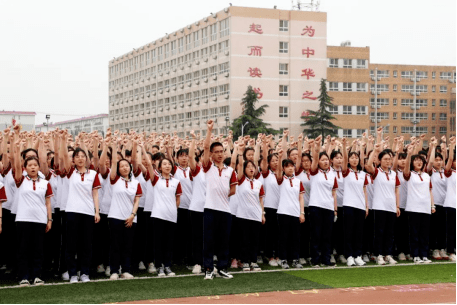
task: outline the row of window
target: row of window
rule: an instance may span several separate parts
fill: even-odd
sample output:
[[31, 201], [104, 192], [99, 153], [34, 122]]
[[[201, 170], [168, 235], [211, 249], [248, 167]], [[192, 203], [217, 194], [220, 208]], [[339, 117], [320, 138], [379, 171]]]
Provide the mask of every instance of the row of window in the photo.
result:
[[[370, 119], [375, 119], [375, 117], [378, 119], [389, 119], [389, 112], [377, 112], [377, 113], [376, 117], [374, 112], [370, 112]], [[414, 120], [414, 113], [410, 112], [402, 112], [401, 115], [401, 119], [404, 120]], [[428, 113], [416, 113], [415, 120], [419, 121], [422, 120], [428, 120]], [[439, 116], [439, 120], [442, 121], [446, 121], [447, 119], [447, 113], [440, 113]], [[392, 112], [394, 121], [398, 118], [397, 113], [398, 112]], [[432, 120], [436, 120], [436, 113], [432, 113]], [[345, 113], [348, 114], [353, 114], [351, 113]]]
[[367, 68], [367, 62], [369, 62], [365, 59], [347, 59], [329, 58], [329, 67], [334, 68], [355, 68], [360, 69]]
[[[428, 133], [428, 127], [422, 126], [416, 126], [414, 130], [414, 126], [401, 126], [401, 134], [413, 134], [411, 133], [419, 134], [424, 134]], [[348, 138], [360, 138], [366, 130], [364, 129], [342, 129], [342, 132], [338, 135]], [[439, 128], [439, 134], [447, 134], [447, 127], [443, 126]], [[383, 126], [383, 134], [390, 134], [390, 126]], [[376, 134], [375, 126], [370, 126], [370, 134]], [[397, 126], [392, 126], [392, 133], [397, 134], [398, 130]], [[436, 133], [436, 127], [431, 127], [431, 133], [434, 134]], [[428, 144], [424, 142], [425, 146]], [[407, 145], [410, 142], [408, 141]]]
[[[456, 73], [455, 71], [453, 72], [440, 72], [440, 79], [446, 80], [451, 79], [456, 79]], [[379, 78], [386, 78], [390, 77], [390, 71], [388, 70], [379, 70], [378, 68], [376, 75]], [[414, 71], [401, 71], [401, 78], [409, 79], [414, 78]], [[416, 71], [416, 78], [419, 79], [427, 79], [428, 77], [428, 72], [426, 71]], [[393, 73], [393, 77], [396, 78], [398, 75], [398, 71], [394, 69]], [[374, 77], [375, 75], [375, 70], [370, 70], [370, 77]], [[432, 79], [436, 79], [436, 72], [432, 72]]]
[[[366, 92], [366, 83], [339, 82], [329, 82], [329, 91], [357, 92]], [[375, 84], [370, 84], [370, 90], [374, 91], [376, 87], [378, 92], [389, 92], [389, 84]], [[415, 93], [428, 93], [428, 85], [416, 85]], [[407, 92], [414, 93], [414, 85], [402, 85], [401, 90], [403, 92]], [[448, 87], [444, 85], [439, 87], [439, 93], [448, 93]], [[396, 92], [397, 90], [397, 85], [393, 85], [393, 91]], [[436, 86], [432, 86], [432, 92], [436, 92]]]
[[[416, 99], [416, 103], [414, 105], [414, 99], [401, 99], [401, 106], [409, 106], [424, 107], [428, 106], [428, 99]], [[373, 106], [377, 105], [378, 106], [387, 106], [391, 103], [389, 102], [389, 98], [379, 98], [377, 99], [377, 103], [375, 105], [375, 99], [371, 97], [370, 101], [370, 105]], [[447, 107], [447, 100], [445, 99], [440, 99], [439, 104], [440, 107]], [[436, 99], [432, 99], [432, 102], [431, 106], [436, 106]], [[397, 106], [397, 99], [393, 99], [393, 106]]]

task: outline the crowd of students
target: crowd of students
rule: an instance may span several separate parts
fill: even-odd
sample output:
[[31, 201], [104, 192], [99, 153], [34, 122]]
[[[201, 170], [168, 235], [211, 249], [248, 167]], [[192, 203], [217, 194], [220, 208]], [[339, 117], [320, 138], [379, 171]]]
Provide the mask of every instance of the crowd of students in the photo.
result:
[[365, 135], [352, 141], [319, 136], [313, 140], [299, 134], [296, 142], [286, 129], [278, 142], [272, 135], [259, 134], [257, 138], [212, 135], [213, 121], [208, 120], [205, 138], [191, 132], [190, 137], [180, 138], [175, 134], [122, 133], [108, 129], [104, 138], [96, 132], [81, 133], [73, 139], [66, 130], [36, 133], [21, 131], [17, 125], [0, 132], [1, 175], [0, 180], [0, 267], [7, 273], [16, 273], [21, 286], [42, 285], [42, 270], [51, 270], [70, 283], [89, 282], [91, 272], [105, 273], [112, 280], [133, 278], [132, 270], [146, 270], [159, 276], [173, 276], [172, 264], [185, 265], [196, 274], [204, 273], [204, 279], [233, 278], [227, 268], [240, 268], [244, 271], [259, 271], [262, 263], [285, 268], [302, 268], [305, 263], [315, 267], [334, 266], [337, 260], [350, 266], [362, 266], [371, 260], [380, 265], [397, 263], [394, 258], [429, 264], [430, 258], [455, 261], [456, 187], [455, 138], [428, 139], [428, 147], [423, 147], [425, 135], [414, 138], [406, 146], [403, 137], [382, 138], [382, 129], [378, 129], [376, 137]]

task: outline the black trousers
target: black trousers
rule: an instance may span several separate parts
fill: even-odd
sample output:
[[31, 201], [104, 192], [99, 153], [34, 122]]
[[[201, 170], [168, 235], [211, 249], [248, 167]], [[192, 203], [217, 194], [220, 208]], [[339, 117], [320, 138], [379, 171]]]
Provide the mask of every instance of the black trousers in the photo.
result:
[[331, 242], [332, 233], [334, 221], [334, 211], [318, 207], [311, 206], [313, 207], [309, 207], [310, 218], [311, 236], [310, 245], [312, 264], [315, 265], [322, 263], [326, 265], [330, 265], [330, 256], [332, 251]]
[[191, 227], [189, 209], [178, 208], [177, 227], [176, 236], [175, 238], [176, 242], [174, 245], [174, 262], [177, 264], [182, 264], [191, 265], [192, 257], [192, 232]]
[[17, 245], [15, 215], [16, 214], [12, 214], [10, 210], [2, 208], [2, 232], [0, 235], [2, 235], [0, 256], [3, 262], [7, 267], [9, 269], [15, 270], [17, 265], [16, 266], [17, 252], [16, 254]]
[[93, 248], [93, 259], [95, 267], [102, 264], [106, 267], [110, 265], [110, 243], [111, 245], [110, 238], [110, 226], [107, 214], [100, 214], [100, 222], [94, 225]]
[[344, 216], [343, 207], [339, 207], [338, 209], [337, 216], [337, 221], [334, 223], [332, 233], [332, 249], [335, 249], [338, 255], [343, 255], [344, 253], [345, 242], [344, 241], [345, 235], [344, 228], [345, 230], [344, 221]]
[[191, 228], [192, 240], [192, 266], [197, 264], [201, 266], [203, 265], [203, 218], [204, 212], [189, 211], [190, 215]]
[[18, 278], [21, 280], [32, 280], [37, 277], [41, 277], [43, 258], [43, 249], [46, 224], [30, 222], [16, 222], [16, 227], [18, 250]]
[[446, 248], [446, 212], [444, 207], [442, 206], [435, 205], [436, 210], [435, 213], [431, 214], [430, 238], [430, 249], [433, 250], [437, 249], [440, 250]]
[[229, 246], [229, 258], [232, 259], [240, 259], [240, 254], [241, 256], [240, 249], [240, 235], [241, 231], [239, 227], [238, 220], [238, 219], [234, 214], [230, 217], [232, 218], [231, 223], [231, 228]]
[[240, 256], [242, 263], [256, 263], [259, 245], [259, 239], [262, 223], [258, 221], [251, 220], [240, 218], [238, 218], [238, 225], [242, 233], [240, 236], [241, 240], [240, 249], [241, 254]]
[[269, 208], [264, 208], [266, 221], [264, 226], [266, 231], [265, 242], [265, 256], [269, 258], [273, 258], [274, 256], [278, 257], [278, 228], [277, 209]]
[[115, 273], [119, 273], [119, 267], [122, 266], [122, 273], [128, 272], [129, 274], [131, 271], [132, 252], [133, 248], [132, 247], [134, 239], [135, 231], [137, 224], [133, 223], [132, 227], [127, 228], [125, 224], [125, 220], [120, 220], [112, 218], [109, 218], [110, 234], [110, 268], [111, 274]]
[[147, 218], [147, 214], [144, 209], [139, 207], [137, 213], [137, 218], [136, 231], [134, 236], [133, 249], [133, 255], [132, 260], [133, 266], [132, 270], [137, 270], [139, 266], [139, 262], [146, 263], [146, 240]]
[[310, 256], [310, 229], [309, 212], [309, 208], [305, 207], [304, 209], [305, 215], [305, 222], [300, 224], [300, 252], [299, 257], [302, 258], [309, 258]]
[[373, 248], [374, 228], [374, 221], [373, 223], [374, 217], [374, 210], [369, 210], [368, 216], [365, 218], [364, 225], [363, 247], [363, 253], [371, 253], [373, 252]]
[[60, 253], [60, 249], [61, 241], [60, 243], [61, 231], [61, 227], [60, 216], [56, 209], [52, 216], [53, 221], [51, 230], [44, 236], [44, 254], [43, 269], [46, 271], [51, 271], [51, 269], [57, 271], [59, 266]]
[[277, 214], [279, 233], [278, 231], [279, 245], [279, 258], [282, 260], [299, 260], [300, 240], [300, 225], [299, 218], [293, 216], [281, 214]]
[[412, 212], [408, 212], [409, 231], [409, 235], [411, 251], [411, 255], [414, 257], [427, 257], [428, 255], [429, 244], [430, 222], [430, 214]]
[[451, 254], [455, 254], [456, 242], [456, 209], [451, 207], [445, 207], [446, 215], [446, 220], [447, 242], [446, 244], [447, 252]]
[[397, 255], [401, 253], [407, 254], [411, 254], [410, 239], [410, 235], [409, 237], [410, 231], [409, 226], [408, 213], [404, 209], [400, 209], [400, 217], [395, 218], [395, 238], [394, 243], [396, 251], [394, 251]]
[[67, 263], [66, 258], [67, 236], [67, 213], [64, 211], [60, 211], [61, 232], [61, 242], [60, 253], [60, 257], [59, 262], [60, 260], [59, 273], [63, 274], [68, 271]]
[[384, 255], [382, 256], [392, 255], [393, 244], [394, 240], [394, 230], [396, 217], [396, 213], [392, 212], [385, 211], [379, 210], [373, 210], [374, 218], [374, 237], [373, 252], [375, 256]]
[[344, 206], [342, 209], [344, 213], [344, 254], [346, 258], [351, 257], [355, 258], [362, 255], [363, 244], [364, 226], [366, 211], [361, 209], [356, 208], [347, 206]]
[[89, 275], [90, 271], [92, 255], [92, 247], [94, 223], [94, 216], [83, 214], [81, 213], [67, 212], [67, 235], [66, 258], [69, 273], [70, 277], [77, 275], [77, 265], [76, 256], [77, 254], [78, 264], [80, 267], [81, 274]]
[[144, 263], [149, 265], [150, 263], [154, 263], [154, 244], [153, 231], [154, 233], [153, 224], [153, 218], [149, 216], [151, 216], [151, 212], [144, 212], [146, 215], [146, 232], [145, 236], [146, 240], [146, 250], [145, 261]]
[[203, 264], [205, 269], [213, 269], [213, 255], [217, 255], [218, 260], [217, 263], [217, 269], [219, 270], [227, 268], [229, 260], [229, 245], [232, 221], [232, 216], [230, 213], [209, 209], [204, 209], [204, 233], [203, 256], [204, 260]]
[[175, 241], [175, 237], [176, 223], [160, 219], [154, 217], [153, 223], [154, 237], [154, 250], [155, 266], [158, 268], [162, 266], [162, 264], [166, 267], [170, 267], [173, 254], [173, 249]]

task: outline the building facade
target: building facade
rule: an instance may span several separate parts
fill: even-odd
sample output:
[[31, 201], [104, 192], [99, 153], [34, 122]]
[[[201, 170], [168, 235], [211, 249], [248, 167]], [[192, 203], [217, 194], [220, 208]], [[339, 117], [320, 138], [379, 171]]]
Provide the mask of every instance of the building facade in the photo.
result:
[[205, 135], [207, 119], [216, 119], [215, 133], [226, 133], [228, 125], [242, 113], [241, 101], [249, 85], [258, 93], [259, 105], [268, 104], [267, 112], [262, 119], [276, 129], [288, 128], [294, 133], [301, 132], [301, 114], [306, 109], [317, 109], [320, 79], [327, 77], [326, 13], [238, 7], [229, 7], [115, 59], [109, 62], [109, 125], [114, 129], [132, 129], [149, 132], [171, 132], [176, 130], [181, 137], [188, 134], [192, 129]]
[[43, 124], [35, 126], [37, 132], [43, 131], [54, 130], [57, 128], [61, 129], [66, 129], [74, 136], [78, 135], [82, 131], [89, 133], [95, 130], [99, 132], [104, 136], [109, 125], [109, 118], [108, 114], [101, 114], [93, 116], [87, 117], [53, 123], [51, 123], [47, 126]]
[[22, 126], [22, 131], [32, 131], [35, 127], [35, 119], [36, 113], [34, 112], [7, 111], [6, 111], [0, 111], [0, 128], [6, 129], [8, 126], [12, 126], [13, 122], [17, 125], [18, 124]]

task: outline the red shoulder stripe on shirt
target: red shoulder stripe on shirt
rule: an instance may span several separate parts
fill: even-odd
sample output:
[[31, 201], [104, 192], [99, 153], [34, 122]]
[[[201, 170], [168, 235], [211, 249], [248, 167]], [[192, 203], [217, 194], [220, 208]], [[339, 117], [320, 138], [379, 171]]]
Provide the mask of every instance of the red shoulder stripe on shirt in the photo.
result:
[[47, 183], [47, 188], [45, 196], [45, 198], [53, 197], [54, 196], [51, 185], [49, 184], [51, 183]]
[[7, 201], [7, 195], [6, 197], [5, 187], [1, 187], [3, 188], [0, 188], [0, 202], [4, 202]]
[[92, 189], [97, 189], [101, 188], [101, 186], [99, 178], [97, 174], [96, 173], [92, 187]]
[[141, 197], [143, 195], [142, 190], [140, 183], [138, 183], [136, 195], [136, 197]]
[[182, 193], [181, 183], [179, 181], [176, 191], [176, 196], [180, 196]]

